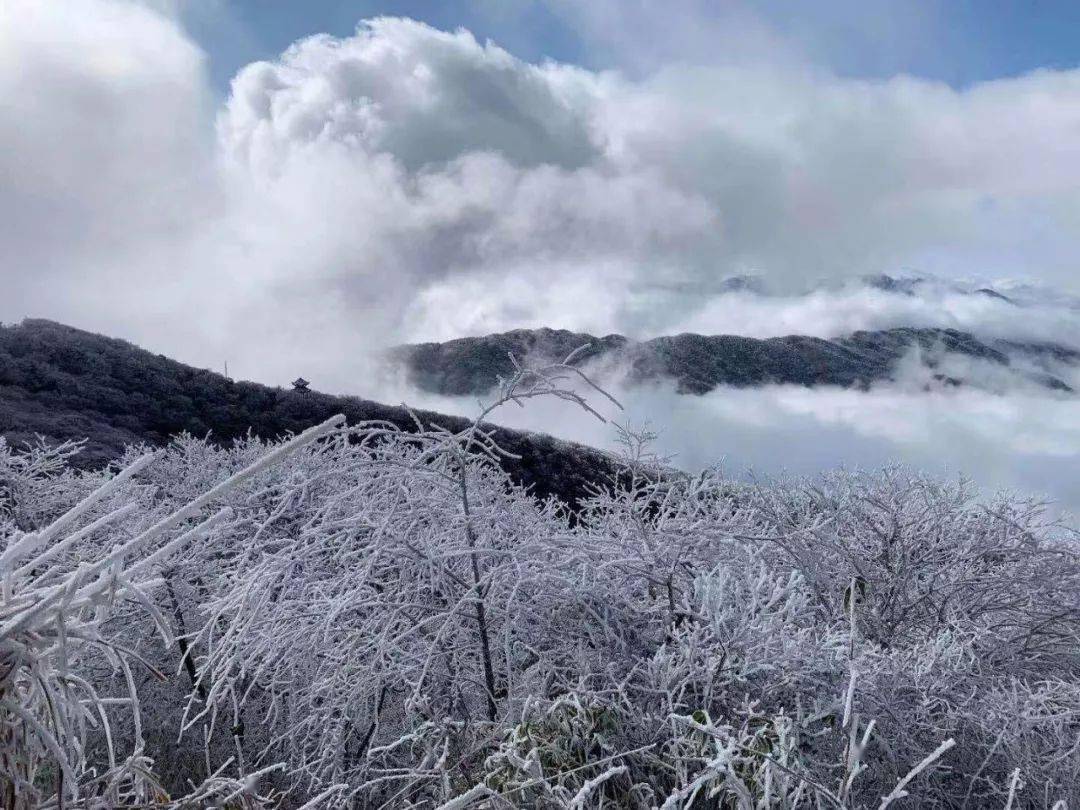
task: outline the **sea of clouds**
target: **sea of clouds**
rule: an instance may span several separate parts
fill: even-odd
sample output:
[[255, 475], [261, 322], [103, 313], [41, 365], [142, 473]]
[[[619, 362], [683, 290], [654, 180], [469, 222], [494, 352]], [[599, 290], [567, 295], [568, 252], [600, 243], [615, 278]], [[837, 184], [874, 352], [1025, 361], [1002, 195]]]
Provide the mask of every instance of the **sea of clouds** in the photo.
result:
[[[875, 468], [898, 463], [950, 478], [963, 477], [974, 481], [985, 495], [1004, 489], [1049, 500], [1051, 513], [1080, 514], [1080, 482], [1075, 473], [1080, 447], [1080, 405], [1074, 397], [1048, 394], [1035, 388], [1015, 389], [1004, 395], [974, 388], [937, 388], [928, 392], [904, 379], [865, 390], [773, 385], [756, 388], [721, 387], [701, 396], [676, 393], [674, 382], [664, 381], [643, 386], [605, 385], [623, 407], [618, 409], [594, 394], [589, 401], [608, 421], [604, 422], [562, 401], [532, 401], [525, 409], [505, 405], [492, 420], [516, 428], [553, 434], [562, 438], [614, 451], [620, 446], [615, 425], [652, 429], [657, 434], [651, 448], [681, 470], [694, 471], [717, 465], [735, 479], [815, 475], [828, 468]], [[379, 391], [385, 399], [463, 416], [475, 416], [480, 410], [478, 398], [438, 396], [403, 385], [387, 385]]]

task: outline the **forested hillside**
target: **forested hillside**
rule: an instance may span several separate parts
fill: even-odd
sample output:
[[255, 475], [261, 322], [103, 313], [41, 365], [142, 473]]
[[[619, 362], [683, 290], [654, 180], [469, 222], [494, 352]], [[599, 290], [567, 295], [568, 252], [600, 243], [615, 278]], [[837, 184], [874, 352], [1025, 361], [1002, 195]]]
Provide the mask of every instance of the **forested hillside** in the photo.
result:
[[894, 379], [901, 361], [914, 352], [928, 370], [927, 378], [946, 385], [982, 385], [979, 376], [957, 371], [947, 363], [949, 357], [995, 370], [995, 378], [1063, 392], [1073, 389], [1059, 374], [1080, 364], [1080, 351], [1054, 343], [1027, 343], [978, 337], [955, 329], [907, 328], [858, 332], [832, 340], [798, 335], [762, 339], [737, 335], [678, 334], [638, 342], [618, 334], [596, 337], [588, 334], [542, 328], [397, 347], [391, 354], [392, 361], [401, 364], [420, 388], [445, 395], [479, 394], [489, 390], [495, 378], [513, 373], [509, 353], [543, 362], [561, 358], [573, 349], [588, 344], [583, 360], [605, 362], [622, 384], [637, 385], [672, 379], [680, 393], [704, 394], [720, 386], [749, 387], [770, 384], [864, 388]]
[[[119, 456], [127, 444], [163, 444], [181, 431], [227, 443], [251, 432], [267, 439], [302, 430], [340, 412], [352, 423], [382, 419], [408, 431], [415, 427], [407, 410], [355, 397], [330, 396], [313, 391], [306, 393], [233, 380], [208, 370], [194, 368], [139, 348], [127, 342], [41, 319], [30, 319], [0, 328], [0, 434], [16, 447], [41, 435], [52, 442], [87, 439], [84, 448], [72, 462], [83, 467], [99, 466]], [[554, 495], [571, 504], [576, 503], [587, 483], [600, 479], [612, 469], [606, 456], [598, 451], [538, 434], [495, 428], [500, 445], [521, 458], [503, 460], [512, 477], [541, 497]], [[460, 418], [422, 411], [417, 414], [427, 424], [459, 431], [467, 422]]]
[[491, 461], [490, 444], [477, 431], [407, 433], [377, 426], [356, 430], [336, 416], [285, 443], [242, 442], [228, 451], [187, 436], [159, 453], [127, 452], [110, 471], [71, 472], [61, 452], [13, 453], [0, 442], [0, 793], [6, 808], [324, 810], [663, 810], [953, 807], [1064, 810], [1080, 801], [1080, 562], [1077, 533], [1046, 518], [1040, 502], [1007, 495], [980, 501], [968, 486], [899, 469], [746, 485], [712, 470], [694, 477], [658, 468], [637, 436], [625, 434], [624, 476], [583, 503], [576, 519], [521, 493]]

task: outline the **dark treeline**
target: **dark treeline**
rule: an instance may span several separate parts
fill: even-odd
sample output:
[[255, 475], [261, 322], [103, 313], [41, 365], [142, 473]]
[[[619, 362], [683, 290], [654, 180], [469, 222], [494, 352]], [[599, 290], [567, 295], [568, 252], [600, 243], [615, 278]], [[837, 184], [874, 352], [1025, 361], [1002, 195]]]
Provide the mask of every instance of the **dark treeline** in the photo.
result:
[[[249, 432], [267, 438], [298, 432], [337, 413], [344, 413], [351, 423], [381, 419], [411, 431], [414, 423], [405, 409], [358, 398], [296, 392], [249, 382], [236, 382], [209, 370], [193, 368], [125, 342], [38, 318], [0, 328], [0, 433], [12, 445], [35, 441], [38, 435], [51, 442], [87, 439], [75, 463], [87, 468], [98, 467], [117, 457], [125, 445], [144, 442], [160, 445], [182, 431], [224, 443]], [[498, 428], [495, 433], [501, 446], [522, 458], [504, 462], [512, 477], [541, 497], [553, 495], [575, 506], [587, 484], [607, 476], [613, 469], [607, 457], [595, 450], [542, 435]], [[467, 422], [462, 418], [417, 411], [423, 421], [459, 431]]]

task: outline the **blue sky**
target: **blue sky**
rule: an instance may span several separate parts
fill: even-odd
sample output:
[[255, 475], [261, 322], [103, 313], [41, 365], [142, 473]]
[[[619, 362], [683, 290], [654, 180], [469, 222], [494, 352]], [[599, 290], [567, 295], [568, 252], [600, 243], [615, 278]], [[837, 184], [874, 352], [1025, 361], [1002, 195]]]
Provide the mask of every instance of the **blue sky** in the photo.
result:
[[[622, 0], [582, 3], [557, 0], [307, 0], [300, 2], [255, 0], [193, 0], [184, 6], [183, 18], [189, 32], [208, 54], [215, 87], [223, 93], [236, 69], [251, 61], [272, 58], [298, 38], [317, 33], [351, 35], [359, 20], [378, 15], [408, 16], [445, 30], [466, 27], [480, 39], [490, 38], [528, 62], [549, 58], [597, 69], [617, 68], [634, 74], [673, 61], [705, 62], [725, 57], [721, 32], [750, 25], [769, 34], [801, 58], [844, 76], [880, 78], [902, 73], [945, 82], [960, 89], [979, 81], [1022, 74], [1043, 67], [1066, 69], [1080, 64], [1080, 3], [1057, 0], [867, 0], [721, 2]], [[668, 33], [690, 27], [703, 31], [698, 43]], [[581, 11], [591, 3], [593, 13]]]

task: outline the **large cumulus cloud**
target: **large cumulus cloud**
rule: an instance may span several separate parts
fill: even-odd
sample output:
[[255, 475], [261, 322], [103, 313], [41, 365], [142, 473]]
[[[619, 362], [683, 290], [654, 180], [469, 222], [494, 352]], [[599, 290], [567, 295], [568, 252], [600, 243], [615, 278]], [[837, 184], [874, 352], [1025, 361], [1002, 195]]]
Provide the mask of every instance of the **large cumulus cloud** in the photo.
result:
[[274, 63], [260, 62], [245, 67], [236, 78], [222, 121], [223, 145], [236, 157], [271, 170], [294, 149], [317, 143], [346, 145], [364, 153], [390, 153], [409, 170], [446, 162], [476, 151], [497, 152], [513, 165], [528, 167], [549, 164], [575, 169], [595, 161], [599, 154], [589, 130], [593, 110], [605, 79], [565, 65], [526, 65], [492, 43], [480, 44], [467, 30], [447, 33], [405, 19], [379, 18], [364, 24], [353, 38], [341, 40], [322, 34], [297, 42]]
[[[343, 295], [371, 299], [374, 285], [361, 268], [384, 269], [405, 285], [381, 287], [405, 312], [397, 332], [408, 337], [438, 337], [542, 323], [604, 331], [657, 332], [691, 325], [704, 331], [745, 331], [745, 318], [726, 318], [706, 293], [724, 275], [753, 269], [792, 289], [814, 278], [878, 272], [913, 262], [941, 272], [1036, 273], [1059, 282], [1069, 280], [1075, 229], [1080, 74], [1047, 73], [981, 85], [963, 92], [906, 77], [884, 82], [845, 80], [793, 67], [672, 67], [639, 81], [562, 66], [526, 64], [464, 32], [444, 33], [408, 20], [370, 20], [349, 40], [317, 37], [297, 43], [275, 63], [258, 63], [240, 72], [219, 123], [224, 153], [243, 172], [306, 206], [319, 197], [358, 220], [344, 231], [364, 235], [367, 255], [336, 259], [335, 279]], [[351, 183], [379, 187], [375, 204], [353, 202]], [[386, 174], [372, 181], [372, 166], [384, 166]], [[872, 306], [859, 325], [874, 325]], [[312, 164], [333, 166], [326, 178]], [[829, 331], [810, 322], [804, 331]]]
[[[911, 78], [876, 81], [842, 79], [801, 62], [731, 61], [715, 67], [663, 66], [630, 76], [554, 64], [530, 64], [464, 31], [443, 32], [410, 20], [381, 18], [362, 23], [353, 37], [301, 39], [277, 59], [244, 67], [217, 110], [208, 103], [204, 58], [172, 19], [121, 0], [11, 1], [0, 12], [0, 168], [10, 181], [0, 187], [6, 285], [0, 318], [46, 315], [129, 337], [187, 360], [274, 383], [303, 372], [328, 389], [364, 391], [368, 350], [394, 342], [541, 325], [645, 335], [674, 330], [829, 333], [902, 321], [971, 325], [1016, 322], [991, 302], [933, 307], [851, 290], [796, 296], [813, 278], [841, 278], [914, 266], [944, 274], [1026, 275], [1068, 285], [1080, 236], [1080, 72], [1045, 72], [957, 89]], [[719, 281], [746, 270], [761, 274], [780, 295], [769, 299], [723, 297]]]

